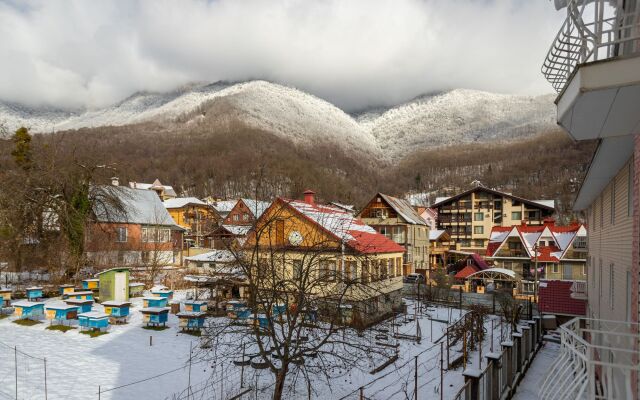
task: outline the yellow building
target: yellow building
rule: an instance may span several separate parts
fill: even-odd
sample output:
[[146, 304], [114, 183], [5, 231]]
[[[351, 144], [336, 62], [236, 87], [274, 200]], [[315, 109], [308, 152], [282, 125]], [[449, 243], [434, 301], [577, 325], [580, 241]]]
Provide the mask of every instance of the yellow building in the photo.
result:
[[184, 198], [176, 198], [166, 199], [163, 203], [165, 207], [177, 225], [185, 229], [186, 231], [184, 236], [187, 247], [206, 247], [205, 239], [210, 236], [218, 222], [219, 218], [214, 209], [204, 202], [194, 197], [186, 197]]
[[521, 225], [524, 221], [529, 225], [539, 226], [543, 224], [544, 219], [552, 216], [555, 211], [553, 200], [529, 200], [506, 193], [478, 186], [455, 196], [447, 198], [438, 198], [433, 206], [438, 212], [438, 229], [444, 229], [448, 231], [458, 250], [484, 255], [493, 227], [510, 227], [516, 225]]
[[366, 325], [385, 317], [400, 307], [401, 299], [403, 254], [405, 249], [339, 207], [316, 204], [313, 191], [306, 191], [304, 201], [276, 199], [258, 220], [245, 245], [246, 250], [254, 248], [258, 276], [263, 275], [268, 282], [273, 271], [277, 270], [270, 282], [293, 295], [301, 288], [313, 297], [340, 304], [344, 313], [342, 317], [345, 323], [360, 326]]

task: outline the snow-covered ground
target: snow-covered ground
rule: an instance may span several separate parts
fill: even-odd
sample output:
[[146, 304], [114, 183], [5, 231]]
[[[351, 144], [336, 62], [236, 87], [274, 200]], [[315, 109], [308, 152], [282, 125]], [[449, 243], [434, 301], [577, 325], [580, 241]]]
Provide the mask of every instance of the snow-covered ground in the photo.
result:
[[[47, 387], [48, 399], [80, 399], [97, 398], [100, 387], [101, 399], [161, 399], [186, 398], [189, 382], [197, 398], [217, 399], [228, 398], [241, 392], [239, 374], [243, 373], [244, 387], [258, 387], [258, 398], [269, 398], [274, 378], [268, 370], [255, 370], [247, 366], [243, 371], [229, 360], [212, 358], [203, 362], [195, 356], [191, 368], [190, 379], [188, 365], [190, 346], [194, 347], [194, 354], [201, 353], [199, 338], [178, 333], [177, 318], [170, 314], [168, 329], [163, 331], [142, 330], [141, 299], [133, 299], [133, 307], [129, 323], [110, 327], [108, 334], [94, 338], [79, 334], [77, 328], [65, 333], [47, 330], [48, 322], [29, 327], [12, 324], [13, 317], [0, 320], [0, 399], [15, 398], [15, 345], [17, 349], [18, 399], [44, 399], [44, 357], [47, 364]], [[398, 361], [375, 374], [370, 374], [370, 369], [380, 364], [338, 372], [328, 385], [322, 377], [311, 376], [312, 398], [323, 399], [358, 398], [361, 386], [365, 396], [372, 399], [403, 399], [413, 391], [414, 357], [418, 356], [419, 391], [426, 398], [440, 391], [440, 343], [435, 343], [446, 331], [447, 322], [435, 321], [454, 321], [461, 316], [460, 310], [443, 307], [430, 307], [417, 315], [423, 339], [420, 344], [408, 339], [399, 339]], [[382, 329], [395, 330], [408, 335], [416, 334], [416, 323], [401, 316], [394, 323], [389, 320], [367, 331], [362, 340], [375, 346], [375, 337]], [[445, 398], [452, 398], [463, 383], [462, 367], [445, 373]], [[303, 379], [288, 392], [288, 398], [308, 398], [308, 388]], [[483, 353], [490, 351], [490, 319], [486, 324], [488, 333]], [[494, 323], [494, 345], [498, 347], [500, 332], [498, 324]], [[469, 367], [476, 363], [477, 356], [470, 354]], [[409, 301], [409, 316], [414, 315], [413, 304]], [[294, 368], [291, 372], [292, 380], [298, 371]], [[149, 345], [149, 336], [153, 336], [153, 346]], [[389, 344], [397, 341], [389, 335]], [[177, 298], [185, 296], [185, 292], [176, 294]], [[100, 310], [101, 306], [96, 304], [95, 309]]]
[[560, 344], [553, 342], [547, 342], [545, 341], [542, 348], [538, 352], [533, 361], [519, 385], [513, 398], [515, 400], [534, 400], [539, 398], [539, 391], [542, 385], [544, 379], [552, 364], [558, 355], [560, 350]]

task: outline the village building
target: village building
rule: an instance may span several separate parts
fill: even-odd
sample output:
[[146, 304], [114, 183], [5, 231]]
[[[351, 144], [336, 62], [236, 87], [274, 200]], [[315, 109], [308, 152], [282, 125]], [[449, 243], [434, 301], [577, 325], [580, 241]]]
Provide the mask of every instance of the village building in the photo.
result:
[[449, 263], [448, 257], [451, 246], [451, 238], [449, 234], [446, 230], [430, 230], [429, 233], [429, 275], [434, 271], [446, 267]]
[[418, 213], [427, 224], [430, 230], [437, 230], [437, 220], [438, 214], [437, 209], [421, 206], [417, 206], [416, 209]]
[[161, 265], [169, 265], [179, 262], [179, 253], [182, 243], [183, 228], [179, 227], [171, 217], [158, 196], [154, 191], [143, 189], [134, 189], [123, 186], [106, 186], [103, 191], [118, 200], [119, 206], [108, 202], [97, 202], [92, 211], [96, 222], [91, 224], [85, 229], [85, 253], [89, 262], [96, 266], [143, 266], [150, 263]]
[[221, 219], [225, 219], [231, 211], [235, 206], [238, 200], [226, 200], [214, 199], [210, 197], [205, 199], [205, 202], [211, 206], [217, 213]]
[[485, 253], [492, 229], [496, 227], [509, 227], [522, 224], [524, 220], [529, 225], [542, 225], [545, 219], [552, 216], [555, 211], [553, 200], [529, 200], [506, 193], [480, 186], [476, 187], [454, 196], [446, 198], [438, 198], [433, 206], [438, 211], [437, 220], [438, 229], [444, 229], [448, 231], [456, 247], [455, 251], [472, 252], [482, 255]]
[[257, 220], [271, 203], [263, 201], [241, 198], [235, 204], [223, 221], [223, 225], [227, 225], [250, 226], [254, 224], [256, 220]]
[[518, 283], [518, 292], [522, 294], [535, 294], [536, 264], [538, 269], [537, 280], [559, 280], [584, 282], [587, 278], [586, 260], [587, 252], [587, 231], [584, 225], [577, 223], [567, 226], [558, 226], [553, 219], [546, 219], [542, 225], [530, 226], [525, 223], [510, 227], [496, 227], [492, 229], [486, 252], [486, 259], [491, 262], [497, 267], [515, 272], [515, 279]]
[[[175, 198], [178, 196], [172, 186], [167, 185], [163, 185], [157, 178], [153, 183], [149, 183], [129, 182], [129, 187], [133, 189], [150, 190], [155, 192], [159, 196], [161, 200], [165, 200]], [[119, 185], [118, 179], [114, 177], [112, 183], [115, 187]]]
[[248, 295], [246, 284], [246, 277], [240, 263], [241, 253], [228, 250], [214, 250], [209, 252], [185, 258], [187, 276], [184, 277], [186, 281], [194, 282], [199, 288], [209, 288], [213, 290], [215, 300], [217, 305], [224, 301], [228, 301], [234, 299], [246, 299]]
[[367, 224], [373, 227], [376, 231], [404, 247], [405, 251], [403, 262], [403, 275], [416, 272], [426, 274], [429, 267], [429, 234], [427, 224], [408, 201], [380, 193], [377, 193], [369, 203], [359, 212], [358, 217]]
[[[284, 276], [294, 278], [304, 270], [317, 272], [323, 286], [314, 288], [311, 295], [319, 299], [334, 300], [334, 296], [344, 290], [344, 321], [348, 324], [364, 326], [386, 317], [399, 308], [401, 303], [402, 271], [404, 248], [349, 213], [335, 206], [316, 204], [314, 191], [305, 191], [304, 201], [277, 198], [258, 220], [245, 246], [248, 252], [251, 247], [257, 248], [259, 261], [256, 268], [260, 274], [261, 267], [270, 263], [281, 263]], [[303, 263], [315, 263], [310, 266]]]
[[220, 218], [212, 207], [200, 200], [194, 197], [186, 197], [182, 198], [172, 198], [164, 200], [163, 204], [177, 225], [181, 227], [185, 230], [184, 235], [185, 247], [203, 247], [207, 246], [208, 239], [217, 226], [218, 222]]

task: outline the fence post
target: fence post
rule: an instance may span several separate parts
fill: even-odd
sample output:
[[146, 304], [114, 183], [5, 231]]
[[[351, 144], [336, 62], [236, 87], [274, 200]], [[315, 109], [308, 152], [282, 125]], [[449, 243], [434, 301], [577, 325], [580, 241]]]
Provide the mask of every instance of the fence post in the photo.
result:
[[501, 346], [504, 354], [503, 361], [506, 365], [503, 365], [502, 368], [506, 368], [507, 374], [507, 381], [503, 384], [511, 388], [514, 377], [513, 352], [513, 348], [514, 342], [509, 340], [510, 341], [505, 341], [501, 342]]
[[495, 315], [496, 313], [496, 309], [495, 296], [495, 292], [496, 291], [492, 292], [492, 314]]
[[522, 341], [521, 347], [523, 348], [522, 353], [522, 362], [523, 366], [522, 371], [525, 369], [524, 366], [527, 365], [530, 359], [531, 349], [531, 331], [530, 326], [526, 325], [521, 327]]
[[485, 356], [487, 359], [487, 364], [491, 366], [486, 372], [490, 374], [489, 376], [490, 388], [488, 392], [489, 398], [494, 399], [499, 399], [501, 392], [499, 386], [499, 379], [500, 369], [502, 368], [501, 361], [501, 354], [495, 353], [490, 353]]
[[463, 372], [466, 387], [465, 400], [480, 400], [480, 395], [479, 390], [480, 388], [479, 381], [482, 374], [482, 370], [474, 368], [469, 368]]
[[359, 400], [364, 400], [364, 398], [363, 387], [360, 387], [359, 390]]
[[531, 335], [531, 342], [530, 348], [533, 353], [537, 348], [537, 344], [539, 341], [538, 331], [537, 328], [537, 324], [535, 320], [529, 320], [531, 321], [527, 321], [527, 323], [530, 329]]
[[17, 359], [17, 346], [14, 346], [14, 357], [15, 377], [15, 396], [16, 400], [18, 400], [18, 378]]
[[440, 400], [443, 400], [444, 386], [444, 378], [443, 354], [443, 350], [444, 342], [440, 342]]
[[513, 349], [514, 353], [514, 363], [515, 361], [514, 370], [514, 380], [518, 381], [522, 372], [523, 359], [522, 344], [522, 337], [523, 337], [522, 333], [514, 332], [512, 335], [514, 345]]
[[459, 308], [461, 311], [462, 307], [462, 298], [463, 294], [462, 287], [459, 287]]
[[44, 359], [44, 380], [45, 396], [45, 400], [48, 400], [47, 385], [47, 365], [46, 356]]

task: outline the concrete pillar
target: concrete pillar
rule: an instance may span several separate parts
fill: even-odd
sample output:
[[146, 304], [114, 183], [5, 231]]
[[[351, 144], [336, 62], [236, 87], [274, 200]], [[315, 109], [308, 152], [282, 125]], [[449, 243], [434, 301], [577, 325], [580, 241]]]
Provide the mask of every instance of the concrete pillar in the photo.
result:
[[513, 341], [502, 341], [501, 345], [504, 355], [502, 368], [506, 368], [507, 372], [507, 380], [506, 384], [510, 386], [513, 381], [515, 373], [514, 364], [514, 358], [513, 354], [514, 348], [513, 349], [514, 343]]
[[479, 382], [482, 372], [480, 369], [472, 368], [467, 368], [463, 373], [466, 385], [468, 381], [468, 383], [465, 395], [465, 399], [472, 400], [478, 400], [482, 398], [480, 395], [480, 387]]
[[522, 345], [522, 358], [523, 364], [527, 364], [530, 358], [531, 350], [531, 337], [532, 333], [530, 328], [527, 324], [527, 326], [521, 326], [522, 340], [521, 347]]
[[537, 341], [537, 345], [541, 344], [542, 342], [543, 333], [542, 324], [542, 320], [540, 316], [534, 316], [533, 321], [535, 322], [537, 335], [536, 337]]
[[513, 344], [514, 358], [514, 364], [513, 368], [514, 372], [514, 377], [518, 375], [518, 374], [522, 372], [523, 357], [522, 346], [522, 333], [516, 332], [512, 334], [514, 346]]
[[532, 352], [536, 350], [537, 349], [537, 345], [539, 342], [539, 334], [538, 327], [537, 329], [538, 323], [534, 320], [531, 320], [526, 322], [529, 326], [532, 334], [531, 337], [531, 341], [530, 348]]
[[499, 375], [502, 367], [501, 360], [501, 354], [497, 353], [490, 353], [485, 356], [488, 364], [491, 363], [492, 367], [487, 372], [489, 375], [487, 380], [489, 387], [485, 389], [485, 398], [492, 399], [499, 399], [502, 392], [502, 388], [498, 385], [500, 384]]

